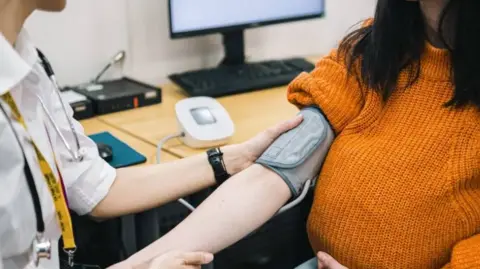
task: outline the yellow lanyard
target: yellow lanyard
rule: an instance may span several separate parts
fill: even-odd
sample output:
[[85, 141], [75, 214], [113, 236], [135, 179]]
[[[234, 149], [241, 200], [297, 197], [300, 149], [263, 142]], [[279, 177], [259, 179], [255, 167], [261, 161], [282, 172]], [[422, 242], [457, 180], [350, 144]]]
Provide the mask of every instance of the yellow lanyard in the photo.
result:
[[[65, 250], [75, 251], [76, 247], [71, 218], [61, 180], [62, 179], [60, 174], [60, 180], [57, 180], [50, 166], [43, 155], [35, 144], [36, 143], [32, 142], [35, 151], [40, 165], [40, 168], [43, 174], [56, 208], [56, 215], [62, 232], [62, 236]], [[23, 118], [10, 92], [8, 92], [0, 97], [8, 104], [11, 109], [13, 114], [18, 122], [27, 130], [27, 127]]]

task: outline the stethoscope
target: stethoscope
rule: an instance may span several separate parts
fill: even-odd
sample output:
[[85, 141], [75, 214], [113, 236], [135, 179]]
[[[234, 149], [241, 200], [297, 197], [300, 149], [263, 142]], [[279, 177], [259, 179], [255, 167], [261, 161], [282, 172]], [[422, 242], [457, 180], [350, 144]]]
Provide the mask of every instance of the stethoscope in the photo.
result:
[[41, 97], [36, 93], [35, 93], [39, 101], [44, 112], [49, 120], [55, 131], [62, 141], [65, 147], [71, 155], [71, 161], [76, 162], [80, 162], [83, 160], [84, 154], [80, 145], [79, 139], [74, 127], [73, 123], [71, 119], [68, 115], [65, 105], [62, 99], [61, 94], [60, 88], [56, 79], [53, 69], [48, 60], [42, 52], [37, 48], [37, 52], [42, 65], [47, 75], [51, 81], [54, 88], [56, 94], [60, 102], [65, 116], [69, 125], [70, 129], [75, 141], [75, 149], [69, 144], [65, 137], [62, 133]]
[[[38, 49], [36, 49], [38, 56], [43, 67], [47, 75], [51, 81], [62, 107], [62, 109], [67, 120], [73, 136], [75, 141], [75, 149], [68, 143], [65, 137], [58, 126], [55, 122], [53, 117], [49, 111], [48, 111], [47, 107], [41, 97], [36, 93], [35, 94], [39, 101], [41, 105], [44, 112], [60, 138], [71, 156], [71, 161], [78, 162], [82, 162], [85, 153], [80, 145], [79, 139], [71, 119], [68, 115], [65, 104], [62, 100], [60, 87], [59, 86], [55, 74], [51, 65], [48, 60], [42, 52]], [[125, 51], [120, 51], [114, 55], [110, 61], [101, 71], [97, 76], [91, 83], [92, 85], [96, 85], [99, 81], [103, 74], [114, 64], [124, 59], [125, 55]]]
[[32, 199], [33, 205], [36, 221], [36, 235], [32, 243], [32, 257], [34, 261], [36, 266], [38, 266], [38, 261], [43, 258], [50, 259], [51, 255], [51, 251], [52, 247], [50, 241], [46, 240], [43, 236], [45, 232], [45, 224], [43, 220], [43, 214], [40, 197], [38, 192], [36, 186], [32, 171], [27, 160], [25, 150], [21, 142], [18, 134], [14, 127], [11, 119], [1, 104], [0, 109], [5, 117], [12, 131], [21, 150], [24, 161], [23, 167], [23, 171], [25, 176], [28, 188]]

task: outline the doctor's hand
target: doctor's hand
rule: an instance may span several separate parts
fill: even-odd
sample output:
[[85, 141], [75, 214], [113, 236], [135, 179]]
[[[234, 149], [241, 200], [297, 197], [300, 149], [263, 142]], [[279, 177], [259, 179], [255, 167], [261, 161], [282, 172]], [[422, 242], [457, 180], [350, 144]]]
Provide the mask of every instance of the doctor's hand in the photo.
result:
[[322, 252], [319, 252], [317, 255], [318, 265], [318, 269], [349, 269], [339, 263], [332, 257], [326, 253]]
[[272, 143], [282, 134], [298, 126], [303, 121], [303, 116], [299, 115], [291, 119], [280, 123], [265, 130], [254, 137], [240, 144], [230, 145], [221, 149], [224, 153], [224, 161], [228, 172], [233, 175], [251, 166]]
[[199, 252], [169, 252], [153, 260], [148, 267], [148, 269], [200, 269], [202, 265], [210, 264], [213, 260], [213, 255], [209, 253]]

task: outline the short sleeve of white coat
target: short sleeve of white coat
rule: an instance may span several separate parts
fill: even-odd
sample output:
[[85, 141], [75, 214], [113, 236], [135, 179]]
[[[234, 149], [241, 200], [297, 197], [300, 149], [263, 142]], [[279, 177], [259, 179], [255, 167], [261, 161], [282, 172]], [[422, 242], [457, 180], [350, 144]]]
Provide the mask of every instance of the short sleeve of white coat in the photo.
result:
[[[82, 162], [71, 162], [71, 155], [62, 142], [60, 137], [57, 136], [55, 142], [58, 156], [60, 157], [62, 175], [66, 189], [70, 209], [74, 210], [77, 214], [82, 215], [90, 213], [106, 196], [116, 177], [116, 170], [112, 167], [99, 156], [97, 145], [84, 133], [84, 130], [80, 123], [73, 118], [73, 111], [70, 105], [65, 102], [66, 111], [74, 126], [75, 131], [79, 139], [84, 158]], [[50, 96], [51, 104], [53, 104], [55, 121], [59, 126], [63, 135], [74, 150], [76, 148], [76, 143], [70, 127], [59, 99], [55, 91], [51, 91]]]

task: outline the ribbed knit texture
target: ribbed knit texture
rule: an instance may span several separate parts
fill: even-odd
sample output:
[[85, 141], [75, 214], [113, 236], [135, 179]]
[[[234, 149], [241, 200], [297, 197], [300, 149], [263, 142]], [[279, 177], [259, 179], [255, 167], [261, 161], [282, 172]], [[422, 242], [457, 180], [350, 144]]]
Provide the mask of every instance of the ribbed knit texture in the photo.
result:
[[[301, 74], [289, 87], [288, 100], [299, 107], [315, 104], [320, 106], [338, 134], [326, 159], [316, 188], [314, 202], [308, 222], [309, 237], [315, 251], [326, 251], [350, 269], [361, 268], [377, 269], [386, 268], [452, 268], [480, 268], [480, 112], [473, 106], [460, 109], [446, 108], [442, 106], [453, 96], [453, 86], [450, 79], [450, 61], [448, 52], [428, 45], [421, 61], [421, 75], [417, 82], [406, 89], [398, 89], [385, 104], [373, 90], [361, 90], [355, 79], [347, 75], [346, 67], [334, 51], [318, 63], [316, 69], [309, 74]], [[407, 84], [407, 74], [402, 73], [399, 79], [399, 88]]]

